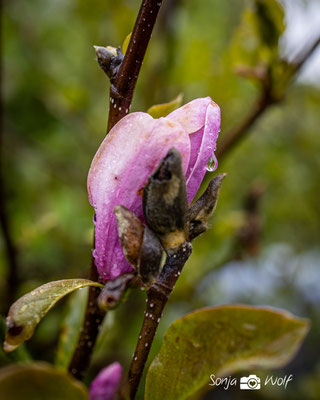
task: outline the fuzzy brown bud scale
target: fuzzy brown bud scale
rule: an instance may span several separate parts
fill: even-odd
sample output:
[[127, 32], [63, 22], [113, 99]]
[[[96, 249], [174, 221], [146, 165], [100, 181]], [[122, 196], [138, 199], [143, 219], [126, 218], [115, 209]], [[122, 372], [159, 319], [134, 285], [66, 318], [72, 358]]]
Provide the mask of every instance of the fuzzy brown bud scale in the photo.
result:
[[155, 172], [149, 179], [143, 193], [143, 207], [144, 213], [147, 223], [151, 230], [159, 236], [165, 249], [179, 247], [186, 239], [186, 215], [188, 208], [186, 189], [186, 183], [182, 163], [181, 155], [176, 149], [172, 148], [163, 160]]
[[151, 230], [146, 226], [128, 209], [122, 206], [116, 206], [114, 211], [117, 221], [119, 235], [124, 254], [128, 262], [132, 265], [144, 284], [150, 286], [159, 274], [163, 250], [159, 240]]

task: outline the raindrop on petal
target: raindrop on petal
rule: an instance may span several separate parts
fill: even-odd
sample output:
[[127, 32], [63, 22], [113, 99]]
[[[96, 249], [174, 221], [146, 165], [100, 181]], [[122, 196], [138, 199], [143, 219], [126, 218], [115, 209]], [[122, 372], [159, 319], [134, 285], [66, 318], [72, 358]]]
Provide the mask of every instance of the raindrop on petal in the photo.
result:
[[212, 172], [216, 170], [218, 165], [218, 164], [215, 154], [213, 154], [209, 159], [207, 165], [206, 169], [208, 170], [206, 171]]

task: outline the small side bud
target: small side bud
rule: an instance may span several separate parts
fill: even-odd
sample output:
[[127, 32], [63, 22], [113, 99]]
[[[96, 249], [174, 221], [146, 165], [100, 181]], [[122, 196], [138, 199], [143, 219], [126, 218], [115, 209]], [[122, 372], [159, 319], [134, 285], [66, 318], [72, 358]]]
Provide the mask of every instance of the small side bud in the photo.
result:
[[224, 173], [216, 176], [211, 180], [206, 190], [200, 198], [192, 205], [188, 211], [187, 217], [189, 224], [189, 240], [191, 240], [203, 233], [207, 230], [207, 221], [214, 211], [216, 206], [222, 182], [226, 174]]
[[143, 283], [148, 286], [152, 284], [159, 274], [161, 264], [163, 249], [160, 242], [153, 232], [147, 227], [128, 209], [122, 206], [115, 206], [114, 211], [117, 221], [119, 235], [124, 254], [128, 262], [133, 266]]
[[163, 245], [166, 249], [170, 248], [177, 247], [185, 241], [185, 236], [186, 220], [185, 218], [188, 207], [186, 192], [186, 185], [181, 156], [177, 149], [171, 148], [154, 173], [149, 179], [143, 191], [143, 205], [144, 215], [148, 225], [154, 232], [160, 236]]
[[97, 58], [98, 63], [100, 67], [107, 75], [110, 79], [111, 83], [114, 81], [122, 63], [124, 56], [120, 48], [116, 48], [109, 46], [108, 47], [94, 46], [96, 52]]
[[100, 309], [106, 311], [114, 308], [120, 303], [123, 298], [129, 283], [134, 278], [134, 274], [127, 273], [120, 276], [113, 280], [107, 282], [101, 292], [98, 298], [98, 305]]

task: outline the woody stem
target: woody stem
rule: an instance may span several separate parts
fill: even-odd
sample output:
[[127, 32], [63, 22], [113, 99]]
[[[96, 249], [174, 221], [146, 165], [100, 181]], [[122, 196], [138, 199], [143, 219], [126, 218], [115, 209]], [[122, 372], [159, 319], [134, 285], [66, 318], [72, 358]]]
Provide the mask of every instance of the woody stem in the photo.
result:
[[129, 371], [130, 398], [134, 399], [141, 379], [154, 337], [162, 315], [163, 310], [167, 302], [177, 280], [184, 266], [192, 251], [191, 243], [187, 242], [174, 250], [171, 250], [167, 257], [165, 264], [159, 276], [156, 281], [147, 292], [147, 304], [143, 323], [140, 332], [136, 348]]

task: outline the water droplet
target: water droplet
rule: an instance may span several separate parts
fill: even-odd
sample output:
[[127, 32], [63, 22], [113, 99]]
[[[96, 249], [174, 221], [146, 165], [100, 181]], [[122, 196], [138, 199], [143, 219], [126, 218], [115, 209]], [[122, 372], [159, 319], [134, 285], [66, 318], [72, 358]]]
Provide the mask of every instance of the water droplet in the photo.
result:
[[217, 168], [217, 160], [214, 154], [209, 158], [207, 165], [207, 168], [206, 166], [207, 171], [212, 172], [216, 170]]
[[97, 251], [95, 248], [92, 253], [93, 257], [96, 258], [97, 256]]

